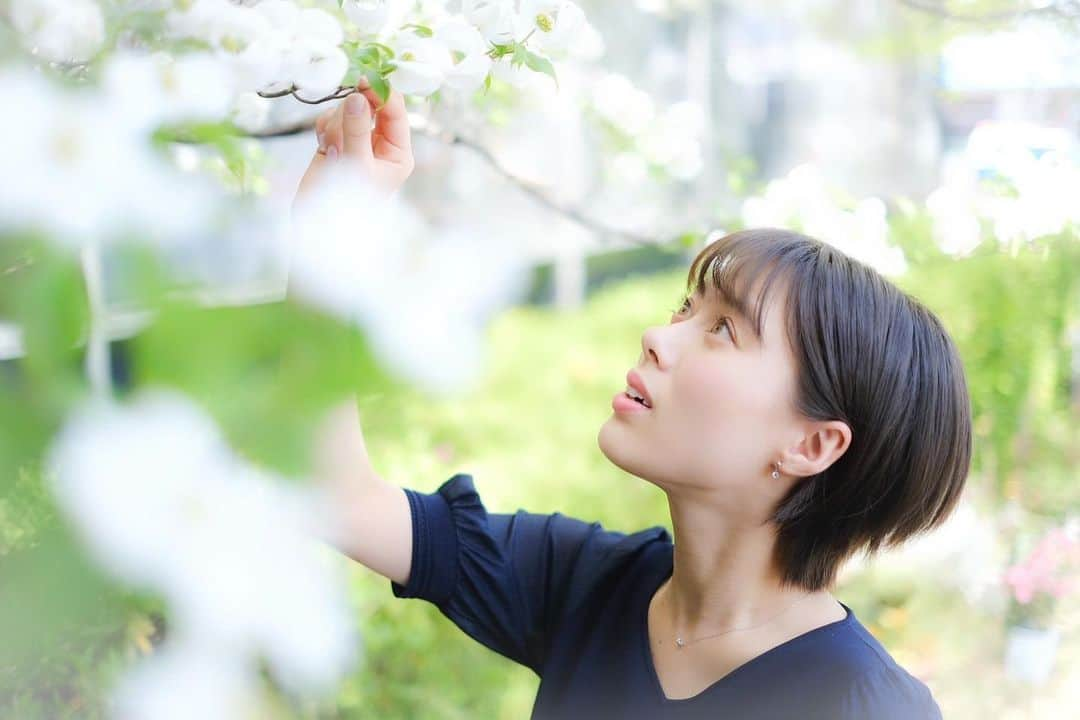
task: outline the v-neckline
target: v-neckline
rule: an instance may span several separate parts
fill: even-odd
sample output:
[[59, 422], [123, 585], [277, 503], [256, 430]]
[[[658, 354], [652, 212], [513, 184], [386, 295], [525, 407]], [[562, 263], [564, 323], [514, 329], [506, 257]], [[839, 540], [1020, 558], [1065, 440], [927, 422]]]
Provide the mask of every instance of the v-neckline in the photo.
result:
[[845, 618], [809, 630], [785, 641], [748, 660], [730, 671], [695, 695], [684, 698], [671, 698], [666, 695], [660, 682], [651, 648], [648, 623], [650, 606], [652, 599], [663, 583], [670, 578], [673, 571], [673, 565], [669, 565], [654, 584], [643, 594], [644, 598], [639, 609], [639, 624], [638, 628], [639, 644], [646, 670], [656, 697], [661, 703], [671, 705], [683, 703], [691, 703], [717, 692], [723, 687], [732, 683], [734, 677], [743, 675], [753, 667], [763, 662], [778, 652], [789, 647], [794, 643], [804, 642], [817, 634], [852, 622], [854, 618], [851, 608], [838, 601], [845, 611]]

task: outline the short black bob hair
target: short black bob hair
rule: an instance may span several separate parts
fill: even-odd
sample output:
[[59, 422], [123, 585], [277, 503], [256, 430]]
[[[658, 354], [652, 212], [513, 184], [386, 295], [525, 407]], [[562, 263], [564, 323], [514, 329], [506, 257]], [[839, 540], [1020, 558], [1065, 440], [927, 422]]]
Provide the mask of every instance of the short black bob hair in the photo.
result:
[[787, 335], [797, 366], [795, 408], [813, 420], [842, 420], [850, 426], [853, 439], [845, 453], [822, 473], [800, 479], [774, 509], [771, 518], [778, 532], [774, 558], [784, 585], [815, 591], [830, 588], [845, 560], [861, 550], [871, 557], [882, 547], [893, 547], [944, 522], [957, 504], [969, 470], [972, 439], [970, 401], [962, 365], [955, 346], [938, 317], [869, 267], [818, 240], [786, 230], [757, 229], [734, 232], [707, 245], [693, 260], [687, 278], [687, 290], [702, 294], [710, 284], [727, 303], [743, 312], [761, 336], [769, 295], [779, 286], [787, 308]]

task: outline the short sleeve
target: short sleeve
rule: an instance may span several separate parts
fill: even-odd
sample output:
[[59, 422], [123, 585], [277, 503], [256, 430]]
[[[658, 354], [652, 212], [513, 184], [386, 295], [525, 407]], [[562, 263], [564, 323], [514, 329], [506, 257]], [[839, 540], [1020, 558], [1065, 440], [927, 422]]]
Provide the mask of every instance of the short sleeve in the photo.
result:
[[842, 717], [846, 719], [871, 718], [878, 720], [942, 720], [941, 711], [926, 685], [898, 666], [884, 666], [865, 673], [852, 684], [845, 697]]
[[630, 535], [605, 530], [599, 523], [587, 523], [558, 513], [547, 515], [518, 511], [512, 514], [488, 514], [468, 474], [458, 474], [449, 479], [435, 493], [427, 494], [406, 490], [412, 517], [413, 543], [411, 571], [406, 586], [391, 582], [393, 594], [401, 598], [420, 598], [435, 604], [441, 612], [474, 639], [497, 652], [542, 674], [552, 635], [563, 616], [610, 565], [611, 558], [627, 551], [629, 544], [645, 539], [649, 532]]

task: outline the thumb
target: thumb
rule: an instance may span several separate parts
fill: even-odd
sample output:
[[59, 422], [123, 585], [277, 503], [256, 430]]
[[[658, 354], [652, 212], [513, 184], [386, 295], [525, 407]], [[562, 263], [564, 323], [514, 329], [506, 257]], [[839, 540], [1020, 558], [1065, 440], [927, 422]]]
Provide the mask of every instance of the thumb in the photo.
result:
[[372, 116], [369, 101], [360, 92], [355, 92], [346, 98], [343, 116], [343, 155], [357, 159], [367, 164], [373, 160], [371, 137], [372, 127]]

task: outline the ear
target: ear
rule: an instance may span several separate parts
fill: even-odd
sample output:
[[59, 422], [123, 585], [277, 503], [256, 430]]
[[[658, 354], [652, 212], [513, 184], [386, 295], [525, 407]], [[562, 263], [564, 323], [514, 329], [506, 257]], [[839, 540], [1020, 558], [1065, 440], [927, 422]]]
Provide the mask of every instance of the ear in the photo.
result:
[[807, 432], [796, 445], [790, 447], [783, 453], [781, 471], [784, 475], [802, 477], [815, 475], [823, 471], [839, 459], [850, 446], [852, 432], [846, 422], [836, 420], [830, 421], [816, 421], [807, 427]]

